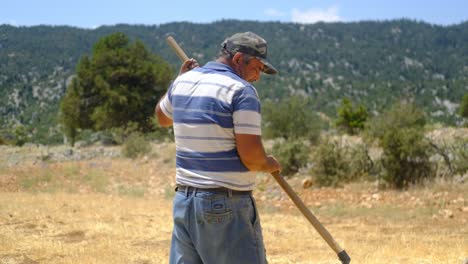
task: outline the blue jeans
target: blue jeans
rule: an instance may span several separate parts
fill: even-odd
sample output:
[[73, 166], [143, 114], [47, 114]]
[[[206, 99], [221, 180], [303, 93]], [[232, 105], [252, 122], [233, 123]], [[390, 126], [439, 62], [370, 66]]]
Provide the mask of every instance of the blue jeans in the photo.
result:
[[267, 263], [261, 230], [260, 222], [254, 199], [250, 193], [242, 194], [230, 194], [224, 191], [212, 191], [205, 189], [189, 188], [187, 192], [177, 191], [174, 198], [173, 211], [174, 225], [172, 237], [170, 256], [170, 264], [262, 264]]

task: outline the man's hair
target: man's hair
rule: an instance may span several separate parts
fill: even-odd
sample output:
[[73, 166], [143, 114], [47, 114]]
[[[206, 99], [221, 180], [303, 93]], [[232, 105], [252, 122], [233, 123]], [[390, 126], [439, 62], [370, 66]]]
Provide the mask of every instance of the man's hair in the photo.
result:
[[218, 55], [218, 58], [224, 58], [230, 60], [233, 58], [234, 54], [233, 54], [227, 50], [223, 47], [220, 51]]
[[[234, 57], [235, 53], [233, 53], [222, 47], [218, 55], [218, 58], [224, 58], [230, 60]], [[253, 57], [252, 55], [247, 54], [240, 52], [242, 55], [244, 59], [244, 63], [247, 64], [248, 64]]]

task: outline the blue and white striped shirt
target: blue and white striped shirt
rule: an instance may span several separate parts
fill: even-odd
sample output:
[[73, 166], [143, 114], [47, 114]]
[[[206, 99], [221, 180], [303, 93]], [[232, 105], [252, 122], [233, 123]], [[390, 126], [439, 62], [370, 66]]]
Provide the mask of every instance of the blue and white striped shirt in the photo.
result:
[[169, 88], [167, 95], [161, 102], [160, 106], [165, 115], [173, 120], [176, 148], [176, 183], [201, 188], [208, 188], [225, 187], [236, 190], [253, 190], [255, 183], [254, 174], [250, 172], [241, 161], [237, 151], [235, 139], [235, 134], [246, 134], [261, 135], [261, 125], [260, 104], [257, 92], [251, 84], [241, 78], [227, 65], [215, 62], [209, 62], [205, 66], [194, 69], [178, 77]]

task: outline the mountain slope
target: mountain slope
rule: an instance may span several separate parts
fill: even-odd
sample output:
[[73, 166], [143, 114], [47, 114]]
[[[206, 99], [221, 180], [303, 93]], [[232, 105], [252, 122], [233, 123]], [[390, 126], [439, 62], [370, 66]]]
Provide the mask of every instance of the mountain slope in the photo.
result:
[[204, 63], [215, 57], [224, 38], [236, 32], [254, 31], [269, 41], [269, 58], [281, 73], [277, 76], [266, 76], [256, 85], [262, 98], [268, 97], [274, 99], [297, 93], [311, 96], [315, 109], [333, 116], [342, 97], [347, 96], [353, 100], [364, 104], [373, 112], [378, 113], [399, 98], [411, 99], [425, 109], [433, 119], [450, 123], [459, 121], [456, 110], [463, 94], [468, 92], [468, 22], [457, 25], [445, 27], [407, 20], [375, 22], [298, 24], [288, 23], [224, 20], [208, 24], [172, 23], [155, 26], [131, 25], [119, 25], [102, 27], [92, 30], [61, 26], [14, 27], [6, 25], [0, 25], [0, 113], [2, 117], [0, 126], [7, 127], [19, 122], [34, 128], [34, 133], [41, 134], [43, 139], [49, 133], [55, 133], [55, 119], [59, 101], [80, 57], [90, 53], [93, 44], [100, 38], [113, 32], [122, 32], [134, 39], [140, 39], [153, 51], [178, 68], [179, 61], [164, 41], [166, 34], [173, 34], [187, 53]]

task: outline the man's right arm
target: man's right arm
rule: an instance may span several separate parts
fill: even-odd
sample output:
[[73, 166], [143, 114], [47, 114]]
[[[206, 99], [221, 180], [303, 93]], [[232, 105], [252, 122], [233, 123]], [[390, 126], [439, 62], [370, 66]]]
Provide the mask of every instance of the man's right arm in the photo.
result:
[[257, 135], [249, 134], [235, 134], [238, 153], [240, 157], [242, 162], [249, 170], [254, 171], [260, 171], [270, 173], [281, 170], [281, 167], [278, 161], [273, 157], [266, 154], [262, 143], [261, 136]]
[[[162, 105], [163, 100], [167, 99], [168, 94], [166, 91], [166, 93], [161, 99], [158, 103], [155, 108], [155, 114], [159, 123], [162, 127], [168, 127], [173, 125], [173, 120], [164, 113], [161, 108], [161, 103]], [[191, 70], [199, 66], [198, 62], [194, 59], [192, 58], [183, 62], [180, 68], [179, 72], [179, 76], [186, 72]]]

